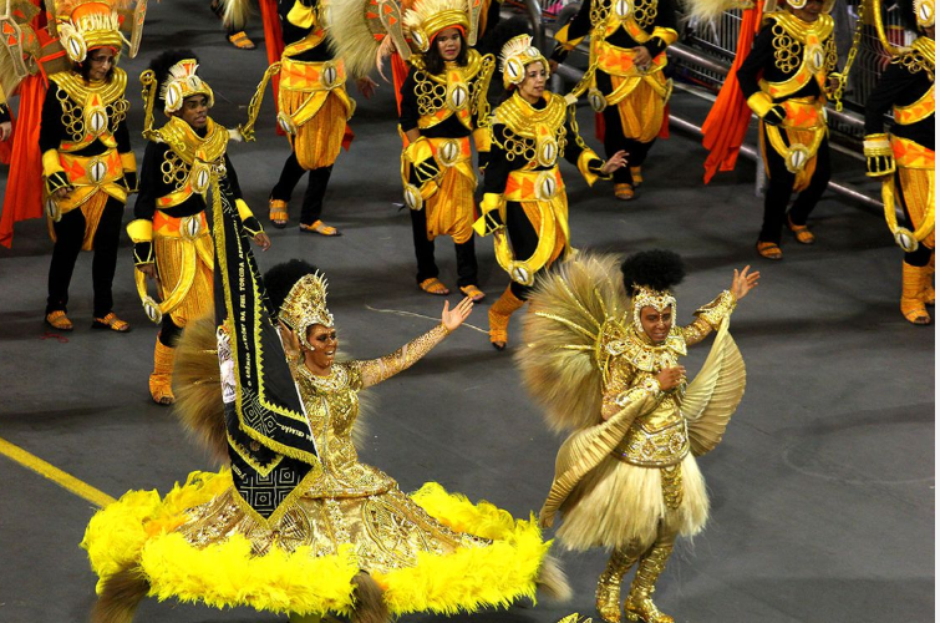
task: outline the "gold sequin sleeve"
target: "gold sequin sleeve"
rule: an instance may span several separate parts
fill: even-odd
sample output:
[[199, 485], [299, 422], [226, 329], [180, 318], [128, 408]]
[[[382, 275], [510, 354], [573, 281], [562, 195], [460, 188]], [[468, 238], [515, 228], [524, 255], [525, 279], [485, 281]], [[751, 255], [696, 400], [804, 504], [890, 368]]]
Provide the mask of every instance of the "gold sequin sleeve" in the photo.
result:
[[716, 330], [723, 320], [732, 313], [736, 306], [738, 299], [728, 290], [724, 290], [715, 300], [700, 308], [695, 313], [696, 319], [690, 324], [682, 328], [682, 332], [687, 345], [694, 345], [705, 339], [712, 331]]
[[634, 412], [630, 420], [646, 412], [658, 403], [663, 394], [657, 380], [648, 374], [640, 374], [623, 358], [617, 357], [610, 366], [610, 376], [604, 392], [602, 403], [602, 415], [605, 421], [630, 408]]
[[443, 324], [439, 324], [437, 327], [413, 340], [393, 353], [377, 359], [362, 361], [358, 362], [361, 375], [362, 388], [366, 388], [380, 383], [410, 367], [424, 356], [447, 336], [449, 332]]

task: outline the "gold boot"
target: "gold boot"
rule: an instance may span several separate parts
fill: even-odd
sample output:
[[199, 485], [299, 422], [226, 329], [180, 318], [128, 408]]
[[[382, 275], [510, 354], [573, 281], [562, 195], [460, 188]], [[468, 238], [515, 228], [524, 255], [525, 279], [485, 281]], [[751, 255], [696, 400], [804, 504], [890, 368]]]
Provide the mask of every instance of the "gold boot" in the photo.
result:
[[630, 594], [624, 603], [625, 616], [631, 621], [642, 621], [646, 623], [674, 623], [674, 619], [660, 611], [650, 597], [655, 589], [655, 584], [663, 570], [667, 561], [673, 550], [673, 543], [654, 545], [644, 557], [640, 560], [634, 580], [631, 587]]
[[505, 349], [508, 339], [508, 326], [511, 315], [524, 305], [525, 301], [518, 298], [511, 292], [511, 286], [507, 286], [506, 289], [497, 301], [492, 304], [488, 313], [490, 329], [489, 333], [491, 343], [497, 350], [501, 350]]
[[154, 402], [161, 405], [172, 405], [175, 401], [175, 397], [172, 392], [171, 383], [175, 353], [175, 349], [164, 345], [158, 337], [154, 352], [154, 369], [149, 378], [149, 387]]
[[596, 607], [603, 620], [609, 623], [621, 623], [621, 609], [620, 604], [621, 586], [624, 576], [637, 560], [636, 556], [631, 557], [624, 548], [617, 548], [613, 552], [604, 571], [599, 578], [596, 591]]
[[930, 317], [927, 311], [922, 297], [928, 269], [927, 267], [914, 267], [903, 261], [902, 295], [900, 305], [902, 313], [909, 322], [916, 325], [926, 325], [930, 323]]

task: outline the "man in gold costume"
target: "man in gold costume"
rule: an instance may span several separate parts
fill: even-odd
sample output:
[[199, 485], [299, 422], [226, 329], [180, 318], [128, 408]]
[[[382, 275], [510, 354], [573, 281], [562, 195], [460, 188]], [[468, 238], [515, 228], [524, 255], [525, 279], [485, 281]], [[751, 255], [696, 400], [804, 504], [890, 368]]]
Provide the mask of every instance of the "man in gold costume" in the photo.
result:
[[126, 124], [128, 102], [125, 98], [127, 74], [116, 66], [123, 43], [118, 14], [109, 2], [56, 3], [57, 30], [63, 53], [71, 62], [71, 70], [51, 73], [43, 104], [39, 136], [49, 230], [54, 243], [49, 275], [46, 323], [56, 330], [69, 331], [74, 327], [66, 314], [71, 279], [77, 258], [81, 250], [94, 250], [92, 273], [94, 292], [93, 328], [126, 332], [131, 327], [113, 312], [112, 282], [114, 277], [122, 216], [128, 194], [137, 191], [137, 169]]
[[[335, 237], [341, 233], [335, 228], [324, 224], [320, 218], [327, 187], [333, 167], [344, 141], [348, 120], [354, 112], [355, 103], [346, 92], [346, 70], [343, 61], [334, 57], [329, 41], [329, 26], [326, 21], [329, 10], [329, 0], [279, 0], [277, 4], [285, 47], [280, 62], [280, 77], [278, 90], [279, 124], [288, 135], [292, 151], [284, 165], [278, 183], [272, 190], [269, 203], [271, 224], [279, 228], [285, 227], [288, 220], [288, 206], [293, 190], [306, 171], [310, 174], [300, 214], [300, 231]], [[371, 94], [371, 81], [365, 80], [359, 84], [366, 94]]]
[[[807, 226], [807, 219], [827, 187], [830, 177], [830, 159], [825, 108], [828, 94], [838, 86], [837, 61], [833, 18], [828, 14], [833, 0], [781, 0], [785, 3], [778, 10], [776, 0], [769, 0], [765, 6], [764, 22], [751, 51], [736, 73], [740, 86], [749, 106], [760, 118], [760, 137], [768, 183], [765, 193], [763, 225], [758, 237], [757, 250], [762, 257], [773, 260], [782, 259], [781, 234], [785, 222], [800, 244], [812, 244], [816, 239]], [[788, 213], [787, 208], [793, 191], [799, 193]]]
[[[907, 29], [920, 34], [909, 49], [899, 50], [882, 37], [886, 50], [895, 57], [882, 75], [866, 106], [864, 151], [868, 165], [868, 175], [882, 180], [886, 220], [896, 241], [904, 251], [902, 293], [900, 305], [903, 316], [912, 324], [925, 325], [932, 321], [925, 305], [934, 305], [935, 297], [933, 284], [935, 237], [934, 231], [935, 213], [935, 24], [933, 0], [915, 0], [900, 3], [899, 9]], [[893, 111], [894, 123], [889, 134], [884, 133], [885, 113]], [[896, 200], [903, 208], [906, 222], [899, 225], [895, 209]], [[880, 3], [876, 3], [876, 11], [880, 11]]]
[[608, 161], [603, 161], [581, 140], [575, 115], [574, 99], [547, 92], [548, 62], [532, 44], [529, 35], [520, 35], [510, 40], [503, 48], [501, 55], [504, 86], [511, 94], [494, 112], [492, 124], [492, 143], [484, 178], [484, 195], [480, 207], [482, 215], [474, 227], [480, 235], [493, 234], [497, 261], [513, 280], [489, 311], [490, 341], [497, 350], [504, 350], [508, 341], [508, 327], [511, 315], [523, 306], [538, 273], [551, 267], [556, 260], [563, 259], [571, 249], [568, 225], [568, 201], [558, 164], [559, 156], [575, 164], [591, 186], [599, 178], [607, 179], [626, 164], [624, 151], [615, 152]]
[[[555, 430], [574, 430], [558, 452], [554, 482], [539, 516], [544, 526], [551, 526], [557, 512], [565, 517], [556, 537], [569, 549], [609, 548], [614, 550], [597, 586], [596, 605], [604, 621], [619, 623], [624, 613], [629, 621], [672, 623], [673, 619], [659, 610], [650, 597], [679, 536], [691, 536], [702, 530], [708, 515], [708, 498], [695, 458], [716, 447], [745, 390], [744, 362], [727, 329], [728, 318], [739, 301], [756, 285], [760, 274], [736, 270], [731, 288], [695, 313], [696, 319], [686, 327], [676, 326], [676, 300], [671, 290], [685, 276], [680, 257], [669, 251], [648, 251], [627, 258], [617, 276], [617, 257], [580, 255], [542, 278], [531, 298], [532, 308], [525, 321], [523, 335], [526, 346], [518, 351], [517, 361], [530, 394], [545, 407], [548, 424]], [[679, 362], [688, 346], [699, 342], [716, 329], [719, 334], [702, 371], [690, 385]], [[633, 566], [637, 571], [622, 609], [620, 602], [622, 581]]]
[[[213, 176], [219, 176], [221, 189], [237, 208], [243, 226], [257, 244], [266, 250], [270, 241], [242, 197], [236, 173], [226, 153], [229, 137], [228, 130], [207, 115], [214, 102], [213, 89], [196, 74], [198, 60], [190, 50], [171, 50], [156, 58], [142, 78], [150, 89], [151, 100], [146, 103], [145, 135], [152, 140], [146, 148], [141, 173], [140, 193], [134, 209], [135, 219], [126, 227], [134, 245], [137, 283], [149, 318], [162, 326], [154, 349], [154, 368], [149, 380], [150, 394], [156, 403], [166, 405], [174, 402], [171, 384], [175, 346], [185, 325], [212, 310], [214, 250], [206, 212]], [[169, 121], [157, 132], [152, 129], [154, 100], [158, 98]], [[156, 279], [161, 303], [146, 295], [146, 278]]]
[[564, 62], [567, 56], [587, 36], [591, 36], [588, 80], [581, 84], [588, 89], [588, 98], [597, 115], [608, 159], [620, 150], [626, 151], [629, 166], [614, 173], [614, 189], [617, 199], [632, 200], [637, 187], [643, 182], [642, 167], [653, 144], [668, 120], [666, 106], [672, 90], [672, 83], [663, 75], [667, 63], [666, 48], [677, 40], [676, 7], [673, 0], [641, 0], [634, 2], [619, 0], [584, 0], [576, 17], [556, 33], [557, 45], [551, 56], [552, 67]]

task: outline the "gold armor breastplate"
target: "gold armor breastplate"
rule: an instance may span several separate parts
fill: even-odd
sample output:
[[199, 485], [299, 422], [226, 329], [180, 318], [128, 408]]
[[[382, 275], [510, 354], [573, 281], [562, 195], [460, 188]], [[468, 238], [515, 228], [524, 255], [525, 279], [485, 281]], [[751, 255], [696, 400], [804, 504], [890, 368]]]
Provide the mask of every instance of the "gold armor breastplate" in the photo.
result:
[[546, 93], [547, 106], [540, 110], [533, 107], [516, 94], [498, 107], [494, 114], [494, 123], [503, 125], [504, 129], [499, 136], [494, 134], [492, 142], [505, 151], [507, 159], [512, 161], [520, 157], [527, 162], [522, 168], [529, 170], [541, 167], [550, 167], [555, 165], [560, 155], [564, 153], [567, 144], [565, 120], [568, 109], [566, 99], [556, 94]]
[[126, 72], [115, 67], [112, 80], [105, 83], [87, 83], [75, 72], [60, 72], [49, 76], [50, 80], [57, 86], [56, 97], [62, 108], [62, 125], [67, 138], [60, 143], [59, 151], [68, 153], [82, 150], [99, 139], [108, 148], [115, 148], [117, 143], [114, 133], [127, 114], [129, 103], [124, 97], [127, 80]]
[[323, 476], [304, 493], [305, 497], [362, 497], [387, 491], [395, 485], [394, 481], [376, 469], [360, 463], [352, 439], [352, 428], [359, 414], [359, 401], [357, 388], [362, 384], [356, 364], [335, 364], [330, 377], [315, 377], [303, 365], [299, 366], [299, 388], [317, 445], [323, 469]]
[[188, 124], [177, 117], [172, 117], [156, 134], [159, 139], [170, 147], [161, 164], [161, 172], [164, 182], [176, 186], [174, 191], [157, 199], [157, 208], [168, 209], [185, 202], [195, 193], [205, 196], [210, 186], [212, 175], [226, 175], [224, 156], [229, 138], [228, 130], [209, 119], [206, 137], [199, 137]]
[[775, 12], [768, 17], [774, 21], [773, 30], [774, 37], [773, 42], [775, 62], [778, 69], [787, 73], [793, 72], [787, 79], [777, 82], [761, 80], [761, 87], [775, 99], [787, 97], [798, 92], [815, 79], [819, 85], [821, 91], [825, 93], [828, 74], [835, 69], [837, 61], [836, 51], [832, 35], [834, 23], [830, 15], [821, 15], [816, 23], [808, 24], [785, 12]]
[[[473, 130], [472, 115], [481, 112], [481, 107], [487, 107], [485, 93], [495, 66], [495, 58], [491, 55], [483, 56], [471, 48], [468, 52], [468, 63], [464, 68], [448, 62], [443, 75], [435, 75], [425, 71], [423, 59], [419, 56], [413, 57], [411, 61], [415, 69], [415, 91], [418, 103], [419, 120], [418, 127], [422, 129], [430, 129], [456, 114], [459, 121], [469, 130]], [[482, 110], [482, 116], [486, 116], [487, 110]]]
[[[614, 451], [616, 457], [630, 464], [647, 467], [663, 467], [678, 464], [688, 453], [690, 448], [686, 423], [679, 411], [679, 399], [675, 396], [666, 396], [653, 412], [637, 418], [624, 438]], [[642, 374], [637, 377], [642, 378]]]

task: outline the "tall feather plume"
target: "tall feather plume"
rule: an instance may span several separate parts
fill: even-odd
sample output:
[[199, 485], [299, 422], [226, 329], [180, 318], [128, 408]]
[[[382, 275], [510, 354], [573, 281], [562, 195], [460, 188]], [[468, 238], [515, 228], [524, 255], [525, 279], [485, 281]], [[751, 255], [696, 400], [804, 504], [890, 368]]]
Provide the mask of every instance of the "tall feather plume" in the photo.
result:
[[726, 11], [737, 9], [749, 9], [754, 7], [754, 2], [747, 0], [679, 0], [683, 7], [685, 15], [682, 19], [701, 32], [708, 32], [714, 35], [719, 21]]
[[530, 310], [523, 320], [523, 347], [516, 352], [515, 359], [522, 375], [524, 385], [535, 401], [541, 405], [548, 426], [555, 431], [578, 430], [601, 422], [602, 373], [596, 358], [602, 326], [609, 317], [620, 317], [627, 304], [618, 266], [620, 259], [612, 255], [593, 255], [581, 253], [577, 258], [564, 263], [555, 271], [540, 279], [530, 298]]
[[220, 0], [222, 9], [222, 22], [225, 27], [231, 26], [236, 30], [243, 30], [245, 27], [251, 15], [251, 5], [249, 0]]
[[376, 55], [384, 38], [384, 30], [377, 16], [372, 18], [367, 16], [371, 9], [370, 0], [346, 0], [333, 4], [330, 9], [330, 45], [335, 55], [343, 60], [346, 69], [350, 76], [358, 78], [368, 75], [376, 63]]

